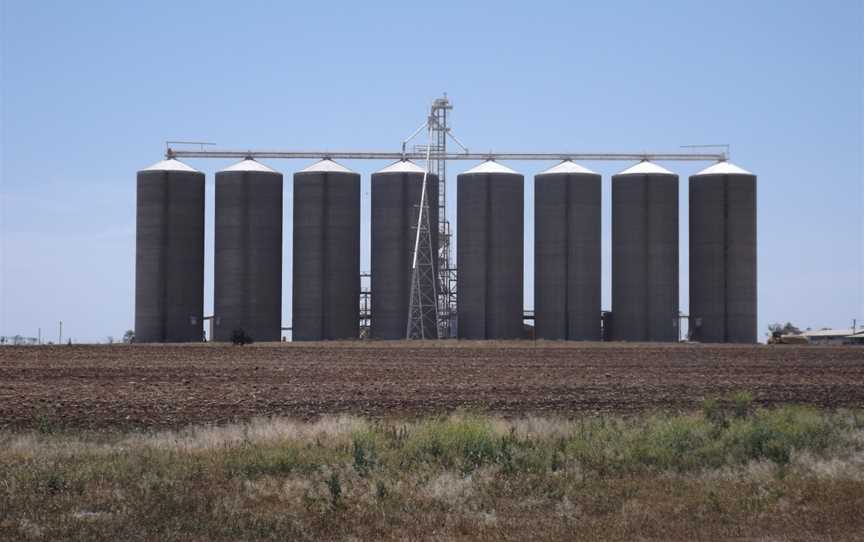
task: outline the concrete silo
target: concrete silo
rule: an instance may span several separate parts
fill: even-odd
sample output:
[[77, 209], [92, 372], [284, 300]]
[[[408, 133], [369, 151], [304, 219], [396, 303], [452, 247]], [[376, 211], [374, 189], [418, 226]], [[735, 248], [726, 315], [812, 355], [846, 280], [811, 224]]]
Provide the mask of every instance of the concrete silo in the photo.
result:
[[[410, 161], [399, 161], [371, 175], [371, 336], [376, 339], [405, 339], [411, 289], [412, 262], [416, 233], [416, 228], [424, 174], [424, 170]], [[427, 178], [427, 196], [431, 242], [437, 268], [438, 236], [438, 177], [430, 174]], [[435, 337], [436, 329], [425, 329], [425, 337]]]
[[324, 159], [294, 174], [293, 203], [293, 282], [292, 337], [296, 341], [354, 339], [359, 337], [360, 251], [360, 175], [333, 161]]
[[654, 163], [644, 161], [612, 177], [612, 340], [641, 341], [678, 341], [679, 285], [678, 176]]
[[204, 174], [174, 159], [169, 159], [137, 172], [136, 280], [135, 299], [135, 342], [194, 342], [202, 340], [203, 326], [204, 232], [205, 186]]
[[252, 159], [246, 159], [215, 174], [215, 190], [214, 341], [230, 341], [235, 330], [241, 330], [255, 341], [279, 341], [281, 336], [282, 267], [282, 215], [283, 175]]
[[494, 161], [487, 161], [458, 176], [457, 202], [458, 233], [457, 237], [458, 337], [466, 339], [519, 339], [523, 332], [523, 265], [524, 179], [522, 175]]
[[601, 176], [571, 161], [565, 161], [535, 176], [535, 260], [534, 264], [535, 336], [543, 339], [566, 340], [601, 340]]
[[702, 342], [757, 343], [757, 325], [756, 176], [728, 162], [720, 162], [690, 177], [689, 190], [690, 210], [690, 330], [692, 339]]

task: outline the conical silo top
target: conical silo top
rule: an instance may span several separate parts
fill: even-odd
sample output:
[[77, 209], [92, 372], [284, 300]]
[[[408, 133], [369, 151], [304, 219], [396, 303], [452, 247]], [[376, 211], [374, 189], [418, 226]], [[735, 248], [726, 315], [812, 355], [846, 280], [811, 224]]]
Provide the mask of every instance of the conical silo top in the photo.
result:
[[641, 174], [662, 174], [675, 175], [674, 173], [651, 161], [645, 160], [617, 174], [618, 175]]
[[356, 173], [348, 168], [330, 159], [323, 159], [307, 167], [299, 172], [335, 173]]
[[590, 170], [570, 160], [566, 160], [540, 173], [541, 175], [548, 174], [596, 174], [596, 172]]
[[256, 172], [279, 173], [263, 164], [251, 158], [247, 158], [220, 171], [221, 172]]
[[425, 173], [424, 169], [420, 167], [415, 163], [409, 160], [400, 160], [383, 168], [375, 173]]
[[752, 175], [754, 174], [727, 161], [721, 161], [693, 175], [695, 176], [702, 175]]
[[510, 174], [519, 174], [516, 171], [493, 160], [488, 160], [464, 172], [463, 174], [499, 174], [503, 173]]
[[181, 171], [199, 173], [201, 173], [190, 166], [175, 159], [171, 158], [156, 163], [142, 170], [143, 171]]

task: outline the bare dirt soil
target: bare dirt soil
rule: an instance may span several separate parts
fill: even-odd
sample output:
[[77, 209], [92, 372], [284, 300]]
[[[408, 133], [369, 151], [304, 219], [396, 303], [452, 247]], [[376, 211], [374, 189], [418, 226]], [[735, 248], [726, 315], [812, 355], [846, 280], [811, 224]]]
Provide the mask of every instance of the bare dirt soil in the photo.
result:
[[807, 403], [832, 407], [864, 407], [864, 347], [563, 344], [535, 342], [447, 342], [427, 343], [383, 343], [267, 344], [238, 347], [226, 345], [121, 345], [0, 347], [0, 428], [55, 427], [104, 429], [115, 428], [166, 428], [198, 423], [220, 423], [273, 415], [310, 419], [326, 414], [346, 413], [371, 417], [410, 416], [448, 412], [458, 408], [519, 416], [531, 414], [569, 416], [598, 412], [626, 413], [656, 409], [693, 409], [707, 396], [748, 389], [760, 404]]

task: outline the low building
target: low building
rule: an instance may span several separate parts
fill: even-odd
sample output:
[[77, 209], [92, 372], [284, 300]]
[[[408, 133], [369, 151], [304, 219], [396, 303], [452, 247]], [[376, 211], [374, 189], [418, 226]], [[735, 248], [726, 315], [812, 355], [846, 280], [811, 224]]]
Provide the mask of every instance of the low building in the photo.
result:
[[811, 344], [818, 345], [841, 345], [851, 343], [850, 338], [859, 334], [864, 341], [864, 334], [858, 333], [851, 329], [822, 329], [820, 330], [808, 330], [801, 333]]
[[846, 344], [859, 345], [864, 345], [864, 331], [859, 331], [848, 336], [847, 335], [847, 340]]

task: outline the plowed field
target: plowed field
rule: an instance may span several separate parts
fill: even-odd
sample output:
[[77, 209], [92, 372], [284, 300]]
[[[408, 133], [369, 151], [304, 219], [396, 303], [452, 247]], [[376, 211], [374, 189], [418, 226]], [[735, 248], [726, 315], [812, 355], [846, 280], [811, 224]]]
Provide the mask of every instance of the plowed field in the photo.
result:
[[360, 343], [255, 345], [243, 347], [219, 345], [159, 345], [0, 347], [0, 428], [49, 427], [91, 428], [128, 427], [172, 428], [193, 423], [225, 422], [274, 415], [311, 419], [323, 414], [347, 413], [375, 417], [441, 413], [463, 408], [513, 415], [535, 414], [568, 416], [599, 411], [623, 413], [656, 409], [695, 408], [705, 396], [749, 389], [759, 404], [809, 403], [827, 406], [864, 406], [864, 347], [559, 344], [520, 342], [449, 342], [441, 343]]

